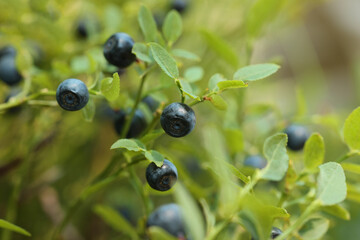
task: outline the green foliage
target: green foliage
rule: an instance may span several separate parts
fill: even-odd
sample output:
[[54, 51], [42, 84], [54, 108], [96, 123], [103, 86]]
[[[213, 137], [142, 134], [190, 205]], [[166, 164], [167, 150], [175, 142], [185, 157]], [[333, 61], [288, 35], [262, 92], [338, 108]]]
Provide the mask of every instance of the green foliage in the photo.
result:
[[258, 80], [263, 79], [277, 72], [280, 67], [281, 66], [279, 66], [275, 64], [255, 64], [257, 65], [252, 65], [241, 68], [235, 72], [233, 78], [238, 80], [247, 81], [249, 82]]
[[287, 142], [287, 134], [277, 134], [268, 138], [267, 138], [264, 144], [264, 150], [263, 148], [264, 155], [268, 161], [267, 167], [263, 170], [262, 174], [262, 178], [275, 181], [280, 181], [285, 175], [287, 171], [289, 163], [289, 158], [287, 154], [286, 148]]
[[31, 237], [31, 234], [27, 231], [22, 228], [15, 225], [9, 222], [2, 219], [0, 219], [0, 228], [1, 228], [16, 232], [28, 237]]
[[165, 38], [170, 46], [179, 38], [182, 33], [182, 22], [181, 18], [179, 14], [176, 10], [173, 10], [169, 12], [166, 17], [163, 26], [163, 33]]
[[101, 81], [101, 92], [108, 101], [112, 101], [116, 100], [119, 96], [120, 92], [120, 78], [118, 74], [119, 73], [114, 73], [114, 74], [112, 78], [106, 78]]
[[360, 150], [360, 136], [359, 138], [360, 130], [360, 125], [358, 124], [360, 121], [360, 108], [357, 108], [349, 115], [345, 122], [344, 128], [343, 131], [345, 143], [352, 149], [356, 150]]
[[321, 201], [323, 205], [331, 205], [339, 203], [343, 201], [346, 197], [347, 188], [346, 187], [345, 175], [343, 170], [340, 164], [333, 162], [330, 162], [323, 164], [319, 167], [320, 169], [320, 173], [317, 182], [317, 192], [316, 197]]
[[[10, 230], [30, 237], [28, 232], [10, 223], [16, 223], [30, 230], [34, 238], [65, 239], [68, 229], [85, 239], [178, 239], [159, 226], [146, 227], [149, 215], [158, 205], [175, 200], [181, 206], [188, 238], [197, 240], [234, 239], [247, 239], [267, 240], [273, 226], [281, 228], [283, 233], [278, 239], [332, 239], [332, 231], [345, 223], [339, 220], [358, 221], [350, 206], [360, 204], [359, 174], [360, 136], [360, 108], [355, 109], [346, 119], [343, 130], [343, 139], [349, 150], [341, 144], [341, 114], [335, 113], [309, 115], [319, 107], [305, 104], [310, 100], [306, 85], [296, 82], [301, 88], [278, 82], [253, 82], [271, 77], [288, 79], [288, 66], [301, 69], [291, 60], [284, 58], [284, 75], [276, 74], [280, 68], [269, 54], [253, 54], [258, 45], [266, 46], [267, 38], [261, 39], [270, 27], [288, 22], [290, 13], [305, 11], [308, 2], [275, 0], [193, 3], [185, 14], [165, 8], [165, 1], [47, 1], [0, 1], [0, 22], [7, 23], [0, 26], [0, 47], [13, 44], [17, 51], [15, 64], [23, 77], [19, 92], [9, 102], [0, 104], [0, 135], [4, 137], [0, 141], [0, 212], [7, 220], [0, 220], [0, 227], [4, 229], [1, 238], [11, 240]], [[179, 99], [196, 111], [196, 126], [193, 132], [184, 138], [172, 138], [164, 134], [159, 122], [163, 108]], [[59, 82], [71, 77], [84, 81], [88, 87], [90, 95], [89, 101], [79, 114], [60, 110], [55, 100], [55, 92]], [[131, 51], [137, 58], [127, 69], [120, 69], [107, 63], [102, 53], [104, 41], [114, 33], [119, 31], [127, 33], [136, 41]], [[144, 173], [147, 165], [152, 161], [160, 168], [166, 158], [175, 164], [180, 178], [170, 191], [158, 192], [148, 186]], [[288, 136], [281, 132], [291, 122], [308, 125], [313, 131], [302, 152], [287, 151]], [[128, 130], [133, 126], [132, 121], [141, 123], [135, 129], [143, 128], [137, 138], [127, 139], [114, 133], [113, 126], [119, 110], [131, 109], [131, 113], [125, 116], [122, 128]], [[267, 166], [261, 170], [245, 164], [247, 156], [262, 155], [267, 159]], [[87, 38], [80, 38], [76, 34], [78, 21], [84, 18], [86, 22]], [[44, 53], [38, 60], [35, 48], [31, 47], [31, 41], [37, 42]], [[94, 217], [110, 227], [91, 228]], [[130, 212], [130, 220], [116, 210], [119, 205]], [[5, 86], [0, 88], [0, 95], [5, 99], [11, 89]], [[155, 99], [154, 106], [144, 100], [145, 96]], [[292, 77], [299, 82], [301, 78], [295, 70]], [[273, 94], [287, 97], [279, 102]], [[239, 19], [226, 20], [234, 13]], [[139, 119], [138, 110], [144, 115], [144, 119]], [[20, 109], [18, 113], [11, 113], [16, 107]], [[274, 93], [274, 86], [282, 87]]]
[[179, 77], [179, 71], [176, 62], [172, 56], [162, 47], [159, 44], [155, 43], [149, 43], [150, 49], [153, 56], [156, 62], [164, 72], [166, 74], [171, 78], [176, 79], [180, 78]]
[[314, 170], [320, 165], [321, 165], [324, 159], [325, 151], [324, 141], [321, 135], [317, 133], [313, 133], [310, 137], [305, 144], [304, 151], [304, 156], [305, 166], [307, 170]]

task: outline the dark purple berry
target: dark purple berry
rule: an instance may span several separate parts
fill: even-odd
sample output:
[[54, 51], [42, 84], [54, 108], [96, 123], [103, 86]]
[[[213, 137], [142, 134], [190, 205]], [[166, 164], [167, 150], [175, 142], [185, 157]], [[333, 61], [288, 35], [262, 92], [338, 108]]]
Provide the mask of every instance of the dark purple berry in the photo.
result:
[[125, 68], [132, 64], [136, 59], [136, 57], [132, 52], [132, 50], [134, 43], [133, 39], [127, 34], [125, 33], [115, 33], [108, 39], [104, 45], [104, 47], [103, 52], [105, 57], [109, 63], [116, 66], [120, 68]]
[[195, 114], [191, 107], [185, 104], [176, 102], [167, 106], [163, 111], [161, 115], [160, 122], [162, 127], [167, 134], [173, 137], [182, 137], [190, 133], [194, 129], [196, 121]]
[[169, 204], [163, 205], [158, 208], [153, 212], [150, 215], [147, 221], [147, 227], [153, 226], [157, 226], [160, 227], [172, 235], [179, 238], [184, 238], [186, 235], [185, 230], [185, 226], [183, 217], [180, 206], [176, 204], [172, 203], [173, 204]]
[[176, 183], [178, 175], [177, 170], [174, 164], [171, 162], [165, 159], [163, 164], [160, 168], [153, 162], [149, 164], [146, 170], [146, 178], [149, 185], [154, 189], [160, 191], [166, 191], [168, 190]]
[[307, 128], [303, 126], [294, 124], [287, 127], [284, 132], [288, 135], [288, 142], [287, 144], [288, 148], [294, 151], [298, 151], [303, 149], [305, 143], [309, 136], [309, 132]]
[[64, 109], [70, 111], [76, 111], [82, 109], [87, 103], [89, 99], [89, 94], [88, 90], [86, 86], [81, 80], [75, 79], [68, 79], [64, 81], [58, 86], [56, 93], [56, 98], [59, 105]]

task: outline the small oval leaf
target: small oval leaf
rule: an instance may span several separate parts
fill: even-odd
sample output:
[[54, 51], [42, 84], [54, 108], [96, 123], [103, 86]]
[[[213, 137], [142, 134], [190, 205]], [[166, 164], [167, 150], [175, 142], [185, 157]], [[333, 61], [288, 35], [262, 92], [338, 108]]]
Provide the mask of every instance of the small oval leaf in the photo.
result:
[[279, 65], [266, 63], [268, 64], [259, 64], [251, 65], [241, 68], [235, 72], [234, 76], [233, 78], [237, 80], [248, 81], [254, 81], [258, 80], [263, 79], [277, 72], [280, 67]]
[[124, 148], [130, 151], [140, 152], [141, 151], [146, 151], [144, 144], [142, 144], [139, 140], [129, 139], [121, 139], [117, 141], [111, 146], [111, 149], [119, 149]]
[[310, 170], [314, 170], [315, 169], [320, 165], [321, 165], [324, 159], [325, 151], [324, 141], [322, 137], [319, 133], [313, 133], [307, 141], [306, 141], [304, 149], [304, 157], [305, 165], [306, 169]]
[[346, 198], [347, 190], [345, 176], [344, 172], [340, 164], [333, 162], [330, 162], [323, 164], [319, 167], [320, 169], [320, 173], [318, 177], [317, 184], [317, 192], [316, 197], [321, 201], [323, 205], [331, 205], [336, 204], [342, 202]]
[[182, 33], [182, 20], [180, 14], [175, 10], [173, 10], [169, 12], [166, 17], [163, 26], [163, 33], [165, 38], [169, 43], [169, 45], [171, 45], [179, 38]]
[[159, 152], [154, 150], [149, 150], [151, 151], [146, 151], [144, 155], [149, 161], [153, 162], [159, 167], [161, 167], [163, 164], [164, 160], [164, 156], [160, 153]]
[[343, 133], [345, 142], [351, 149], [356, 150], [360, 150], [360, 107], [358, 107], [349, 115], [345, 122]]
[[287, 139], [287, 135], [283, 133], [278, 133], [266, 139], [264, 146], [264, 155], [268, 161], [268, 165], [262, 170], [261, 169], [263, 179], [271, 180], [276, 181], [280, 181], [285, 175], [287, 171], [289, 163], [289, 158], [286, 151]]
[[155, 60], [160, 67], [164, 72], [166, 74], [170, 77], [174, 79], [178, 79], [179, 77], [179, 71], [176, 62], [172, 56], [162, 47], [159, 44], [155, 43], [149, 43], [150, 49], [153, 56]]

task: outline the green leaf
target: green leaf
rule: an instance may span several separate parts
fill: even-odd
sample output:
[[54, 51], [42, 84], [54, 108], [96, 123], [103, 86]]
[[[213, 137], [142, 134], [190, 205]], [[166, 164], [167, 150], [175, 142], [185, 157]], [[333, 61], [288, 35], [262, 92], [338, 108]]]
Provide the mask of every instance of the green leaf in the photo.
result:
[[263, 179], [271, 180], [276, 181], [280, 181], [285, 175], [287, 171], [289, 163], [289, 158], [286, 151], [287, 139], [287, 135], [283, 133], [278, 133], [266, 139], [264, 146], [264, 150], [263, 148], [264, 155], [268, 161], [268, 165], [262, 170], [261, 169]]
[[141, 29], [145, 38], [146, 42], [156, 42], [157, 40], [157, 33], [158, 35], [156, 24], [154, 19], [149, 9], [144, 6], [141, 6], [139, 12], [138, 17], [138, 21]]
[[284, 208], [276, 207], [272, 206], [268, 206], [270, 213], [271, 211], [271, 216], [273, 216], [273, 218], [289, 218], [290, 216], [286, 209]]
[[208, 46], [219, 56], [232, 66], [236, 68], [238, 65], [238, 58], [236, 54], [235, 53], [236, 51], [232, 48], [233, 47], [220, 37], [214, 33], [206, 30], [202, 30], [201, 33]]
[[166, 231], [162, 228], [156, 226], [152, 226], [148, 228], [148, 230], [150, 237], [151, 240], [179, 240], [173, 236]]
[[208, 86], [211, 91], [218, 91], [218, 89], [219, 89], [217, 84], [222, 81], [225, 81], [228, 80], [224, 78], [222, 74], [216, 73], [218, 74], [215, 74], [209, 79]]
[[117, 72], [113, 74], [113, 78], [106, 78], [101, 81], [101, 86], [100, 88], [101, 92], [108, 101], [113, 101], [117, 99], [119, 97], [120, 93], [120, 78]]
[[349, 115], [345, 122], [343, 133], [345, 142], [351, 149], [356, 150], [360, 150], [360, 107], [358, 107]]
[[132, 53], [136, 55], [136, 57], [142, 61], [150, 63], [154, 61], [153, 60], [149, 55], [149, 51], [147, 45], [146, 45], [142, 43], [136, 43], [133, 45], [132, 52]]
[[220, 110], [226, 110], [227, 108], [227, 104], [223, 98], [219, 95], [212, 95], [209, 101], [211, 102], [213, 106]]
[[83, 115], [85, 120], [88, 122], [92, 122], [93, 119], [95, 115], [96, 107], [94, 102], [92, 98], [91, 99], [90, 97], [88, 102], [82, 110]]
[[184, 94], [195, 100], [196, 100], [200, 101], [200, 97], [198, 96], [194, 93], [192, 88], [190, 84], [187, 82], [181, 79], [182, 80], [179, 80], [181, 88]]
[[162, 28], [165, 39], [168, 41], [170, 46], [181, 36], [182, 32], [182, 20], [180, 14], [175, 10], [171, 10], [167, 15], [164, 21], [163, 28]]
[[317, 198], [321, 201], [323, 205], [330, 205], [337, 204], [343, 201], [346, 197], [347, 190], [346, 185], [345, 175], [343, 170], [340, 164], [333, 162], [330, 162], [323, 164], [319, 167], [320, 169], [320, 173], [318, 177], [317, 184]]
[[343, 168], [345, 171], [357, 174], [360, 174], [360, 165], [351, 163], [343, 163], [341, 164]]
[[231, 164], [226, 162], [226, 164], [232, 173], [243, 182], [246, 184], [248, 184], [250, 180], [249, 181], [249, 177], [248, 177], [241, 172], [234, 166]]
[[152, 162], [153, 162], [159, 167], [161, 167], [163, 164], [164, 160], [164, 156], [160, 153], [159, 152], [154, 150], [149, 150], [151, 151], [146, 151], [144, 155], [146, 158]]
[[184, 58], [185, 59], [199, 62], [201, 60], [200, 57], [193, 53], [182, 49], [173, 49], [172, 52], [173, 55], [180, 58]]
[[251, 65], [241, 68], [235, 72], [233, 78], [237, 80], [248, 81], [254, 81], [258, 80], [263, 79], [277, 72], [280, 67], [279, 65], [267, 63], [268, 64], [259, 64]]
[[204, 69], [201, 67], [193, 67], [189, 68], [185, 71], [184, 76], [187, 81], [192, 82], [190, 83], [196, 82], [202, 79], [204, 74]]
[[6, 229], [26, 236], [31, 237], [31, 234], [27, 231], [22, 228], [15, 225], [9, 222], [2, 219], [0, 219], [0, 228]]
[[162, 70], [170, 77], [174, 79], [178, 79], [179, 77], [179, 71], [176, 62], [165, 49], [158, 44], [156, 43], [149, 43], [150, 49], [153, 56], [155, 60]]
[[220, 91], [223, 91], [229, 89], [240, 88], [244, 88], [248, 86], [249, 85], [243, 82], [244, 81], [236, 80], [224, 80], [226, 81], [221, 81], [217, 83], [217, 85]]
[[320, 165], [321, 165], [324, 159], [325, 151], [324, 141], [322, 136], [318, 133], [313, 133], [307, 141], [306, 141], [304, 149], [304, 158], [305, 166], [307, 170], [314, 170]]
[[350, 214], [347, 209], [344, 208], [339, 205], [332, 205], [330, 206], [322, 206], [320, 209], [325, 212], [332, 215], [344, 220], [350, 220]]
[[185, 223], [189, 230], [193, 240], [203, 240], [205, 236], [205, 226], [203, 217], [201, 211], [198, 206], [196, 202], [185, 188], [180, 182], [178, 182], [174, 192], [174, 195], [176, 200], [181, 207], [183, 211]]
[[142, 151], [140, 152], [146, 151], [146, 149], [145, 147], [140, 141], [131, 139], [121, 139], [117, 141], [111, 146], [111, 149], [120, 149], [124, 148], [130, 151], [134, 151], [137, 152]]
[[131, 239], [139, 239], [139, 237], [136, 231], [130, 223], [120, 214], [115, 210], [110, 207], [102, 205], [96, 205], [94, 208], [94, 212], [98, 215], [110, 226], [116, 230], [127, 235], [131, 237]]
[[299, 231], [299, 233], [302, 237], [303, 239], [310, 240], [314, 240], [321, 239], [326, 233], [329, 227], [329, 220], [324, 218], [314, 218], [310, 219], [303, 225]]

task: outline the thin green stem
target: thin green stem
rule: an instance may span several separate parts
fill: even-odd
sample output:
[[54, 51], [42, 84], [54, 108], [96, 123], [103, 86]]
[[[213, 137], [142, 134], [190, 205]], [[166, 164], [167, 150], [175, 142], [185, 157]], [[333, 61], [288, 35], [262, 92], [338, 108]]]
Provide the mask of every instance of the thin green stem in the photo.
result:
[[309, 205], [301, 216], [287, 229], [279, 236], [275, 239], [278, 240], [283, 240], [287, 238], [291, 234], [295, 231], [299, 229], [312, 213], [321, 205], [320, 201], [316, 200]]
[[44, 96], [55, 96], [57, 92], [53, 91], [49, 91], [46, 89], [44, 89], [39, 92], [22, 98], [20, 98], [15, 101], [10, 102], [6, 103], [0, 104], [0, 111], [5, 110], [18, 106], [27, 102], [38, 98]]
[[356, 150], [351, 150], [353, 151], [350, 151], [336, 160], [336, 162], [340, 163], [346, 160], [351, 157], [358, 155], [360, 155], [360, 151]]
[[125, 138], [129, 129], [131, 125], [132, 120], [135, 114], [135, 112], [140, 102], [143, 89], [147, 74], [150, 71], [146, 71], [140, 76], [141, 80], [140, 85], [137, 93], [135, 102], [132, 108], [130, 113], [126, 118], [124, 127], [122, 130], [121, 134], [121, 138]]
[[181, 84], [179, 79], [175, 79], [175, 82], [180, 92], [181, 98], [181, 103], [184, 103], [185, 101], [185, 97]]

